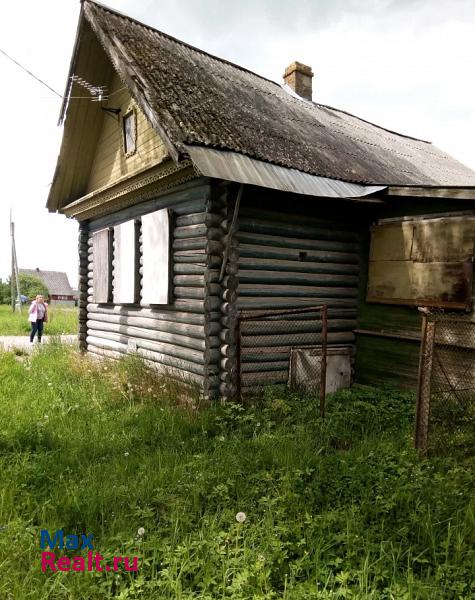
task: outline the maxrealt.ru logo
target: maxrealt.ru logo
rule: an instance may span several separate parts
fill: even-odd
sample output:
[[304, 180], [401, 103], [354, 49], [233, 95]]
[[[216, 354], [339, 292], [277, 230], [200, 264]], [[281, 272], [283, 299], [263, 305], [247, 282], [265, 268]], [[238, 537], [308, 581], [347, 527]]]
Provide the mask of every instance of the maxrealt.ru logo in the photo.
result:
[[65, 535], [62, 529], [54, 532], [53, 536], [46, 530], [40, 530], [40, 547], [43, 551], [47, 548], [51, 550], [77, 550], [80, 552], [87, 552], [85, 556], [71, 556], [58, 555], [54, 552], [50, 551], [44, 551], [41, 554], [41, 568], [43, 572], [70, 571], [82, 572], [89, 571], [107, 572], [111, 571], [116, 572], [122, 569], [129, 571], [138, 571], [138, 557], [129, 558], [129, 557], [116, 556], [106, 563], [104, 558], [99, 552], [94, 552], [93, 539], [93, 534], [79, 534], [81, 535], [69, 534]]

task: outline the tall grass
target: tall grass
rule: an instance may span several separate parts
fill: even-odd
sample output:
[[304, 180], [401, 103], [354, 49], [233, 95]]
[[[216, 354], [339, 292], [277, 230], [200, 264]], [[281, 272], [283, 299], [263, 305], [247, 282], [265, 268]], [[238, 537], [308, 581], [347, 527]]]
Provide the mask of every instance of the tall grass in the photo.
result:
[[[411, 447], [413, 397], [396, 391], [359, 387], [333, 395], [328, 401], [327, 417], [323, 423], [317, 416], [318, 399], [269, 390], [257, 405], [198, 406], [198, 402], [177, 403], [177, 390], [132, 358], [120, 363], [96, 363], [54, 343], [21, 360], [10, 353], [0, 353], [0, 599], [107, 599], [273, 599], [302, 600], [344, 598], [361, 599], [468, 599], [474, 597], [475, 515], [473, 461], [446, 456], [433, 461], [418, 459]], [[68, 533], [92, 533], [101, 555], [140, 556], [139, 573], [40, 573], [39, 530], [61, 528]], [[245, 512], [245, 521], [237, 522], [236, 513]]]
[[[44, 326], [44, 333], [47, 335], [53, 335], [76, 334], [78, 329], [78, 309], [74, 307], [64, 307], [52, 305], [48, 308], [49, 320]], [[10, 306], [4, 305], [0, 305], [0, 336], [17, 336], [26, 335], [30, 330], [30, 324], [28, 320], [28, 312], [29, 306], [24, 306], [21, 313], [17, 312], [13, 313]]]

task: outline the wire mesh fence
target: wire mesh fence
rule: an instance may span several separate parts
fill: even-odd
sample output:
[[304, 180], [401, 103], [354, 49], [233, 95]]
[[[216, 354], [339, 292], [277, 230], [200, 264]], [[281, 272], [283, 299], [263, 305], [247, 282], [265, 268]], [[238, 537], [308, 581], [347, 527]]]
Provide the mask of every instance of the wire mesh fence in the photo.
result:
[[328, 310], [326, 305], [284, 310], [280, 309], [250, 312], [240, 312], [237, 323], [238, 394], [242, 397], [253, 395], [264, 387], [271, 385], [283, 385], [319, 394], [320, 402], [320, 414], [324, 417], [327, 350]]
[[475, 449], [475, 322], [465, 317], [443, 314], [434, 314], [428, 313], [423, 316], [415, 438], [415, 446], [423, 452], [436, 453], [451, 450], [466, 453], [473, 453]]

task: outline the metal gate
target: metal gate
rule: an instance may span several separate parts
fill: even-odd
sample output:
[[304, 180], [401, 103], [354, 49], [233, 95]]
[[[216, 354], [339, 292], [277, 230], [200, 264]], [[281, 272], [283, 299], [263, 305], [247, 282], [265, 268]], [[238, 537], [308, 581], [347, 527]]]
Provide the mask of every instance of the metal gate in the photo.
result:
[[475, 448], [475, 323], [466, 317], [443, 314], [424, 313], [423, 317], [415, 432], [415, 447], [424, 452], [452, 451], [473, 452]]

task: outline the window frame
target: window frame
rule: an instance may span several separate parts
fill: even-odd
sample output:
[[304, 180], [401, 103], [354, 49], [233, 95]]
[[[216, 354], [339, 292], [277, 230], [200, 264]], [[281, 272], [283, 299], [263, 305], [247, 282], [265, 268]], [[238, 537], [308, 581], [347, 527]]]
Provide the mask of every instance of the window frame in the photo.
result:
[[[122, 141], [123, 151], [126, 158], [132, 156], [136, 153], [137, 149], [137, 116], [135, 108], [131, 107], [126, 111], [122, 117], [121, 121], [122, 127]], [[132, 119], [132, 123], [131, 130], [133, 137], [133, 148], [128, 148], [127, 143], [127, 135], [126, 124], [128, 121], [128, 119]]]

